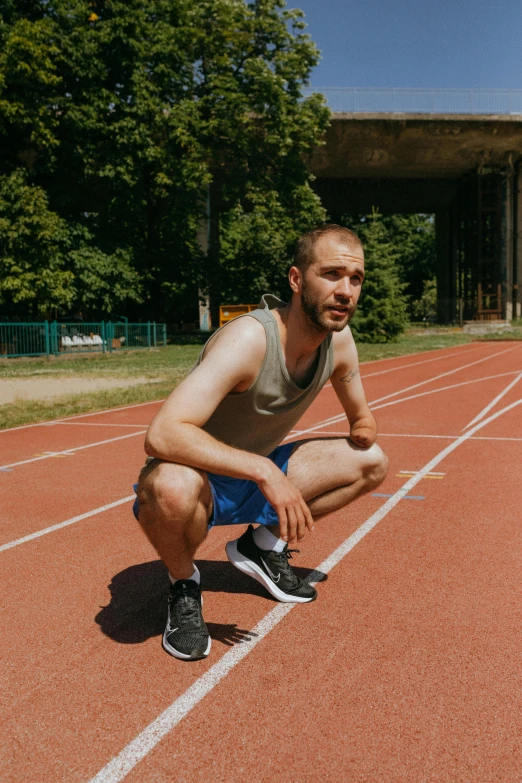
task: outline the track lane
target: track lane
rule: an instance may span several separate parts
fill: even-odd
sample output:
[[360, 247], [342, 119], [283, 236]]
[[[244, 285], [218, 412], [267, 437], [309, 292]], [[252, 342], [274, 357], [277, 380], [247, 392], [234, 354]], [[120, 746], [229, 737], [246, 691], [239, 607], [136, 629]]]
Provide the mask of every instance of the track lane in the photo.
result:
[[[49, 727], [49, 718], [46, 717], [45, 721], [40, 720], [38, 731], [41, 731], [46, 725], [50, 735], [58, 741], [61, 739], [60, 748], [62, 747], [64, 739], [57, 730], [59, 726], [55, 725], [59, 715], [60, 722], [66, 719], [67, 725], [77, 723], [76, 712], [79, 706], [79, 700], [67, 693], [67, 697], [60, 705], [60, 709], [50, 715], [51, 723]], [[103, 685], [105, 697], [109, 699], [109, 703], [115, 710], [115, 706], [111, 700], [118, 697], [116, 696], [111, 697], [112, 689], [110, 689], [105, 677], [101, 676], [100, 672], [104, 669], [103, 664], [99, 660], [92, 670], [89, 664], [87, 667], [87, 681], [82, 683], [84, 671], [80, 672], [80, 683], [76, 678], [75, 685], [78, 686], [84, 700], [86, 699], [88, 704], [93, 704], [92, 700], [94, 696], [90, 696], [92, 686], [91, 679], [95, 687], [95, 690]], [[117, 683], [113, 683], [117, 686], [117, 691], [120, 696], [120, 708], [117, 712], [118, 716], [118, 724], [121, 724], [121, 710], [129, 709], [133, 716], [139, 712], [143, 713], [144, 707], [149, 706], [146, 699], [146, 705], [143, 704], [143, 691], [136, 687], [136, 672], [134, 671], [133, 697], [129, 703], [127, 688], [125, 684], [127, 674], [121, 673]], [[19, 726], [24, 724], [24, 716], [34, 720], [34, 709], [30, 698], [29, 701], [25, 700], [20, 706], [20, 709], [12, 710], [14, 723]], [[50, 777], [57, 772], [56, 762], [59, 757], [58, 748], [54, 747], [53, 751], [49, 757], [49, 763], [51, 763], [50, 772], [54, 770]], [[218, 604], [222, 611], [226, 609], [226, 616], [230, 617], [231, 606], [227, 605], [226, 596], [222, 597]], [[161, 699], [161, 694], [163, 694], [163, 680], [161, 676], [157, 683], [158, 688], [155, 694], [156, 699]], [[61, 665], [58, 671], [66, 670], [68, 671], [74, 668], [70, 662], [60, 661]], [[86, 648], [89, 652], [89, 663], [97, 656], [93, 656], [88, 640], [85, 640]], [[346, 520], [341, 518], [341, 539], [346, 533]], [[247, 629], [253, 627], [248, 621], [252, 622], [253, 618], [249, 617], [247, 621], [240, 625], [240, 628]], [[52, 690], [49, 692], [39, 693], [40, 699], [43, 697], [45, 701], [52, 697]], [[111, 737], [114, 738], [119, 732], [119, 728], [111, 725]], [[245, 601], [241, 601], [237, 610], [243, 609], [243, 617], [245, 609], [250, 609], [253, 607], [245, 606]], [[89, 727], [82, 727], [82, 734], [84, 738], [89, 731]], [[133, 662], [127, 659], [126, 663], [133, 671], [134, 669]], [[127, 695], [123, 704], [121, 701], [121, 690]], [[142, 687], [148, 687], [147, 693], [150, 697], [151, 685], [146, 686], [144, 682]], [[49, 735], [46, 735], [46, 740], [45, 744], [47, 748], [49, 744]], [[331, 534], [328, 537], [328, 549], [331, 545]], [[71, 622], [74, 630], [74, 618], [71, 618]], [[90, 574], [90, 581], [93, 582], [93, 574]], [[357, 507], [352, 507], [351, 512], [357, 510]], [[319, 542], [319, 537], [315, 537], [315, 542]], [[138, 701], [134, 704], [134, 694]], [[326, 539], [322, 539], [323, 546], [326, 542]], [[255, 602], [258, 609], [260, 602]], [[75, 732], [71, 732], [72, 739]], [[166, 655], [161, 657], [166, 660]], [[50, 679], [46, 676], [46, 682]], [[47, 686], [43, 690], [48, 691]], [[213, 597], [212, 592], [209, 597]], [[92, 758], [92, 748], [90, 748]], [[411, 459], [411, 453], [408, 458]], [[371, 501], [368, 497], [367, 501]]]
[[123, 414], [125, 418], [127, 410], [141, 408], [146, 409], [150, 406], [156, 406], [158, 410], [165, 400], [156, 400], [108, 409], [104, 411], [98, 411], [78, 414], [60, 419], [54, 419], [43, 422], [37, 422], [10, 428], [0, 429], [0, 437], [8, 436], [11, 433], [26, 430], [30, 430], [52, 426], [57, 423], [79, 419], [84, 419], [90, 417], [98, 417], [103, 421], [105, 416], [112, 415], [116, 417]]
[[[132, 768], [144, 758], [148, 761], [147, 755], [151, 752], [155, 758], [156, 752], [156, 746], [158, 743], [158, 753], [160, 747], [164, 747], [168, 745], [168, 736], [163, 733], [177, 724], [179, 717], [176, 709], [177, 701], [165, 714], [161, 716], [152, 724], [133, 742], [123, 750], [121, 754], [101, 770], [99, 774], [92, 778], [91, 783], [117, 783], [125, 777], [130, 772], [129, 779], [132, 780], [135, 773], [131, 772]], [[396, 496], [386, 503], [384, 507], [374, 516], [377, 522], [382, 518], [382, 511], [394, 512], [397, 505], [397, 499], [400, 494], [404, 495], [407, 488], [411, 488], [425, 476], [429, 475], [428, 471], [440, 462], [448, 457], [452, 452], [466, 441], [474, 431], [480, 430], [482, 425], [478, 424], [465, 435], [460, 438], [441, 452], [433, 459], [425, 465], [417, 476], [409, 479]], [[247, 714], [242, 722], [242, 716], [237, 714], [241, 711], [238, 707], [232, 721], [234, 726], [238, 725], [245, 726], [251, 715]], [[290, 610], [288, 607], [283, 606], [273, 612], [285, 618]], [[491, 417], [492, 420], [498, 418], [497, 417], [514, 409], [514, 404], [504, 411], [500, 411]], [[229, 777], [232, 774], [229, 768], [223, 779], [240, 779], [243, 774], [244, 770], [241, 770], [241, 774], [236, 777]], [[229, 762], [232, 752], [232, 748], [229, 753], [225, 752], [223, 757], [225, 762], [229, 767]], [[192, 706], [198, 703], [199, 696], [198, 689], [196, 689]], [[261, 775], [253, 779], [265, 780], [266, 771], [266, 764]], [[201, 774], [204, 770], [199, 766], [197, 770], [200, 774], [195, 773], [196, 779], [202, 779]], [[349, 551], [351, 544], [346, 548], [347, 541], [341, 548], [343, 554]], [[280, 697], [284, 699], [286, 688], [283, 686], [280, 690]], [[372, 522], [369, 520], [362, 528], [371, 529]], [[279, 662], [280, 668], [285, 669], [285, 657]], [[284, 656], [289, 648], [283, 645], [280, 649]], [[308, 757], [309, 764], [308, 769], [313, 765], [313, 757]], [[143, 767], [138, 773], [140, 777], [135, 779], [143, 779]], [[174, 709], [173, 718], [175, 722], [173, 724], [170, 715], [171, 709]], [[215, 707], [213, 702], [210, 708], [215, 716]], [[156, 759], [155, 767], [156, 771], [161, 766]], [[326, 564], [322, 567], [328, 571], [331, 566]], [[360, 538], [356, 533], [355, 541], [359, 542]], [[222, 661], [214, 667], [219, 670]], [[334, 563], [338, 562], [338, 558], [334, 555]], [[223, 685], [217, 684], [216, 688], [221, 689]], [[259, 696], [256, 701], [256, 706], [259, 706]], [[283, 747], [286, 752], [286, 744], [283, 740]], [[270, 732], [272, 741], [274, 740], [273, 732]], [[169, 759], [171, 756], [171, 747], [169, 746]], [[152, 775], [146, 779], [157, 779]], [[255, 731], [252, 726], [252, 735], [255, 736]], [[273, 642], [275, 638], [271, 637], [269, 641]], [[239, 653], [239, 661], [243, 657]], [[322, 737], [322, 730], [318, 734]], [[342, 623], [337, 627], [342, 628]], [[294, 671], [293, 665], [290, 670]], [[261, 649], [265, 649], [262, 644]]]
[[[0, 441], [2, 445], [3, 464], [32, 457], [35, 452], [29, 453], [29, 448], [38, 451], [59, 451], [73, 446], [72, 435], [68, 435], [66, 428], [58, 426], [62, 423], [86, 423], [111, 424], [126, 424], [131, 420], [135, 423], [138, 410], [143, 419], [144, 425], [147, 425], [161, 406], [162, 401], [154, 401], [108, 410], [104, 412], [93, 412], [31, 425], [24, 426], [0, 431]], [[436, 378], [440, 371], [425, 367], [433, 361], [445, 360], [449, 373], [461, 366], [468, 365], [467, 351], [454, 353], [452, 349], [445, 349], [448, 353], [422, 360], [420, 369], [416, 362], [401, 368], [403, 372], [399, 378], [393, 380], [394, 387], [389, 389], [388, 394], [398, 391], [419, 380], [424, 383], [426, 376]], [[483, 344], [479, 350], [479, 362], [487, 361], [496, 354], [502, 354], [511, 347]], [[386, 384], [388, 389], [391, 382], [388, 377]], [[387, 364], [387, 372], [392, 370]], [[476, 361], [476, 357], [472, 356], [472, 361]], [[81, 440], [79, 445], [87, 441]], [[406, 368], [407, 374], [403, 375]]]
[[[493, 781], [507, 783], [520, 779], [522, 764], [519, 648], [521, 563], [518, 554], [522, 540], [516, 515], [507, 520], [503, 511], [506, 496], [522, 490], [520, 475], [514, 487], [507, 470], [511, 458], [520, 458], [520, 446], [511, 451], [503, 465], [484, 461], [483, 448], [470, 441], [446, 461], [447, 483], [430, 483], [430, 499], [422, 506], [402, 504], [331, 573], [310, 618], [296, 610], [233, 672], [124, 780], [154, 783], [167, 777], [174, 782], [186, 779], [205, 781], [211, 756], [212, 774], [217, 780], [238, 781], [247, 776], [253, 783], [282, 776], [294, 781], [347, 780], [353, 783], [372, 781]], [[484, 498], [475, 488], [484, 482], [495, 487], [489, 496], [491, 513], [484, 515]]]
[[[59, 459], [59, 482], [55, 480], [57, 458], [51, 458], [24, 466], [20, 469], [0, 476], [8, 495], [4, 512], [4, 523], [0, 527], [0, 544], [7, 543], [69, 518], [73, 509], [75, 516], [103, 504], [102, 498], [108, 497], [107, 502], [112, 502], [128, 494], [143, 462], [141, 436], [133, 430], [133, 436], [121, 443], [117, 440], [106, 445], [79, 451], [72, 456]], [[408, 405], [410, 431], [423, 426], [423, 418], [428, 417], [438, 418], [438, 402], [430, 397], [449, 394], [456, 418], [455, 431], [460, 430], [460, 409], [467, 411], [468, 386], [441, 387], [444, 391], [438, 392], [439, 383], [423, 392], [424, 386], [414, 394], [408, 395], [401, 404], [401, 397], [393, 397], [375, 407], [378, 412], [381, 428], [396, 429], [397, 414], [391, 411], [384, 417], [381, 408]], [[474, 395], [482, 408], [505, 384], [505, 376], [501, 372], [498, 378], [494, 376], [487, 380], [478, 378]], [[321, 397], [313, 405], [303, 420], [317, 421], [325, 404], [333, 404]], [[25, 496], [26, 471], [31, 469], [32, 491], [42, 499], [37, 507], [33, 504], [31, 495]], [[446, 415], [440, 424], [443, 433], [451, 430], [452, 424]], [[311, 425], [325, 431], [331, 428], [339, 430], [339, 422], [335, 421], [332, 425]], [[291, 439], [316, 434], [313, 430], [300, 435], [293, 433]], [[52, 502], [49, 504], [49, 486], [53, 486]], [[502, 360], [505, 367], [510, 360], [503, 355]], [[90, 507], [88, 498], [92, 495], [96, 498]], [[470, 371], [477, 375], [478, 368], [474, 367]], [[340, 425], [345, 426], [345, 416]], [[72, 435], [70, 443], [75, 442]], [[115, 474], [115, 465], [119, 466]]]
[[46, 460], [21, 469], [0, 475], [0, 483], [2, 487], [2, 512], [0, 520], [0, 544], [5, 544], [106, 504], [116, 501], [132, 493], [132, 487], [144, 462], [142, 436], [128, 441], [109, 443], [102, 447], [78, 452], [73, 456]]
[[[39, 686], [34, 685], [8, 728], [14, 730], [19, 741], [36, 729], [35, 747], [41, 754], [43, 779], [55, 780], [57, 775], [67, 769], [67, 779], [80, 779], [87, 759], [80, 754], [77, 767], [67, 754], [74, 755], [79, 734], [86, 739], [90, 763], [94, 756], [92, 743], [107, 750], [105, 757], [111, 754], [121, 734], [132, 736], [132, 728], [147, 722], [147, 713], [155, 717], [163, 700], [165, 680], [171, 683], [173, 661], [159, 651], [157, 637], [163, 628], [156, 629], [154, 636], [143, 642], [124, 646], [124, 655], [120, 655], [122, 643], [115, 645], [113, 639], [96, 636], [85, 638], [85, 648], [75, 651], [71, 659], [57, 642], [53, 647], [53, 639], [57, 628], [65, 627], [64, 639], [74, 638], [79, 618], [89, 618], [89, 610], [82, 601], [92, 595], [89, 591], [89, 583], [106, 584], [110, 576], [103, 581], [104, 575], [97, 570], [107, 560], [111, 563], [134, 562], [138, 553], [147, 561], [151, 556], [142, 547], [148, 548], [140, 533], [130, 535], [126, 515], [124, 524], [119, 527], [119, 518], [114, 511], [115, 516], [110, 526], [105, 519], [94, 520], [88, 540], [96, 543], [87, 544], [83, 537], [87, 528], [77, 537], [69, 538], [69, 532], [58, 547], [58, 538], [62, 539], [62, 533], [43, 551], [35, 546], [29, 565], [17, 561], [16, 570], [20, 579], [11, 585], [14, 595], [23, 594], [24, 586], [30, 583], [41, 585], [50, 584], [45, 596], [35, 605], [28, 606], [26, 619], [20, 623], [20, 617], [14, 617], [15, 625], [13, 640], [14, 645], [22, 626], [35, 634], [49, 623], [49, 636], [42, 639], [41, 649], [52, 648], [49, 664], [56, 665], [55, 673], [51, 675], [43, 664]], [[244, 630], [252, 628], [261, 603], [270, 607], [272, 602], [259, 596], [255, 601], [249, 600], [239, 588], [233, 593], [225, 592], [229, 585], [222, 585], [224, 594], [209, 592], [206, 605], [213, 618], [222, 619], [215, 625], [230, 626], [230, 618], [244, 617], [244, 621], [235, 624]], [[300, 558], [299, 563], [313, 565], [321, 560], [321, 549], [327, 537], [329, 550], [332, 538], [345, 539], [347, 519], [343, 518], [329, 528], [329, 534], [320, 543], [318, 535], [310, 547], [307, 542], [305, 559]], [[383, 503], [377, 499], [365, 498], [351, 508], [349, 524], [361, 518], [360, 510], [366, 514]], [[222, 558], [222, 545], [229, 537], [229, 531], [212, 531], [213, 543], [207, 542], [218, 561]], [[64, 693], [63, 700], [57, 715], [41, 717], [38, 712], [42, 705], [52, 703], [59, 693]], [[32, 670], [40, 666], [37, 643], [33, 658], [25, 673], [29, 687]], [[83, 726], [82, 717], [97, 715], [98, 726]], [[392, 457], [394, 464], [404, 450], [405, 442], [401, 441], [393, 451]], [[65, 597], [58, 607], [54, 598], [57, 585]], [[411, 439], [407, 441], [408, 464], [400, 467], [412, 467]], [[91, 654], [91, 642], [102, 645], [100, 654]], [[151, 660], [166, 659], [155, 671], [151, 671]], [[111, 713], [119, 722], [124, 715], [124, 727], [114, 725], [110, 719]], [[31, 768], [23, 765], [12, 768], [15, 775], [26, 769], [31, 773]], [[220, 645], [223, 650], [228, 649], [225, 641], [214, 643], [213, 654]], [[121, 690], [127, 694], [132, 691], [131, 703], [122, 700]], [[237, 631], [225, 628], [220, 630], [231, 639]], [[39, 625], [32, 628], [32, 610], [39, 619]], [[216, 578], [216, 569], [207, 567], [208, 577]], [[435, 451], [441, 448], [437, 441], [431, 441], [430, 448]], [[81, 568], [76, 559], [78, 552], [84, 553]], [[154, 614], [154, 600], [144, 608]], [[68, 672], [64, 683], [60, 684], [60, 674], [64, 671]], [[108, 662], [111, 676], [117, 679], [112, 684], [106, 670]], [[150, 681], [157, 677], [152, 695]], [[394, 485], [387, 480], [386, 489], [391, 491]], [[99, 704], [99, 696], [103, 693], [105, 703]], [[132, 569], [133, 565], [124, 567], [119, 573]], [[401, 509], [415, 504], [400, 503]], [[78, 688], [78, 697], [69, 691]], [[103, 733], [103, 727], [109, 731], [110, 738]], [[50, 565], [53, 557], [57, 559], [56, 565]], [[423, 443], [419, 438], [419, 456]], [[89, 546], [93, 551], [93, 560], [89, 554]], [[67, 729], [62, 743], [64, 724]], [[107, 540], [107, 527], [110, 531], [110, 540]], [[122, 545], [123, 541], [129, 545], [127, 550]], [[137, 654], [129, 654], [129, 647]], [[218, 541], [217, 532], [223, 540]], [[387, 441], [384, 446], [390, 451]], [[160, 578], [155, 570], [155, 579]], [[232, 571], [232, 580], [237, 572]], [[103, 544], [100, 552], [100, 540]]]
[[[510, 371], [518, 367], [522, 370], [522, 345], [503, 345], [499, 348], [491, 349], [488, 344], [482, 355], [470, 357], [472, 362], [464, 358], [462, 362], [455, 362], [453, 355], [448, 363], [449, 369], [446, 365], [435, 372], [430, 368], [421, 368], [413, 367], [407, 374], [403, 374], [390, 384], [386, 378], [386, 393], [382, 394], [383, 380], [379, 377], [375, 378], [373, 383], [364, 381], [365, 394], [370, 407], [392, 400], [456, 383], [465, 377], [469, 379], [478, 379], [486, 375], [492, 375]], [[339, 421], [344, 418], [343, 411], [331, 386], [323, 392], [326, 405], [333, 406], [334, 413], [330, 419]], [[315, 422], [312, 411], [307, 411], [301, 421], [306, 428]]]

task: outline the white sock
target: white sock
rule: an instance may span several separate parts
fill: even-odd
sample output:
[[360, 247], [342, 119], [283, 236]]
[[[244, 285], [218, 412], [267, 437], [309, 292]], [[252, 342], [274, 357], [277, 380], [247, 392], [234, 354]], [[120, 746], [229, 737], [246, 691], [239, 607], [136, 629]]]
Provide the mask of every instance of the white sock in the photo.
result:
[[266, 551], [282, 552], [286, 546], [286, 542], [284, 540], [277, 537], [264, 525], [260, 525], [254, 530], [253, 535], [254, 541], [259, 548]]
[[[189, 579], [196, 582], [199, 586], [201, 580], [201, 576], [199, 571], [196, 565], [194, 563], [194, 572], [193, 574]], [[169, 572], [169, 579], [171, 583], [172, 584], [173, 584], [177, 581], [181, 581], [180, 580], [173, 578]]]

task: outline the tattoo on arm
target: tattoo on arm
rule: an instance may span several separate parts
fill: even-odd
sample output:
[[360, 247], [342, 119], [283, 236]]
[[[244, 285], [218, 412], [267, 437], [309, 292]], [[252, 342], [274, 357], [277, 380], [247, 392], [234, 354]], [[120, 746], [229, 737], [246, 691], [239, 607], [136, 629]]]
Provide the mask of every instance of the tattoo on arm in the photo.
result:
[[356, 371], [351, 371], [345, 376], [341, 378], [341, 382], [348, 383], [352, 380], [358, 375], [359, 375], [359, 370], [354, 370]]

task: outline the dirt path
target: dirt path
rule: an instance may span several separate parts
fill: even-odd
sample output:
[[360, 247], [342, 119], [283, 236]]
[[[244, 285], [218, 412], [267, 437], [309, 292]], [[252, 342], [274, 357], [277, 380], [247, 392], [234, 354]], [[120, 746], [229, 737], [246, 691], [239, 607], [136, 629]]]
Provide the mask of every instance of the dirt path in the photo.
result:
[[47, 378], [36, 377], [30, 378], [0, 379], [0, 405], [23, 400], [47, 400], [64, 395], [73, 394], [84, 394], [102, 390], [127, 387], [145, 383], [150, 383], [152, 379], [142, 376], [130, 379], [122, 378], [63, 377]]

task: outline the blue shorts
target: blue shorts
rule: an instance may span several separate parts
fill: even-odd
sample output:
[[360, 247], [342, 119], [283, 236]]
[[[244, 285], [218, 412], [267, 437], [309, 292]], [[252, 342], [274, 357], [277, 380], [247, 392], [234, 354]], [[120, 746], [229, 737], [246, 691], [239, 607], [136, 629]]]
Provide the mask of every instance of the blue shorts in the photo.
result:
[[[209, 523], [209, 528], [214, 526], [253, 523], [274, 526], [278, 525], [278, 518], [274, 508], [266, 499], [255, 482], [211, 473], [207, 473], [213, 500], [213, 510]], [[296, 444], [291, 442], [278, 447], [267, 457], [286, 474], [290, 455]], [[138, 520], [139, 508], [137, 497], [133, 506], [133, 514]], [[138, 484], [134, 484], [134, 491], [137, 491]]]

